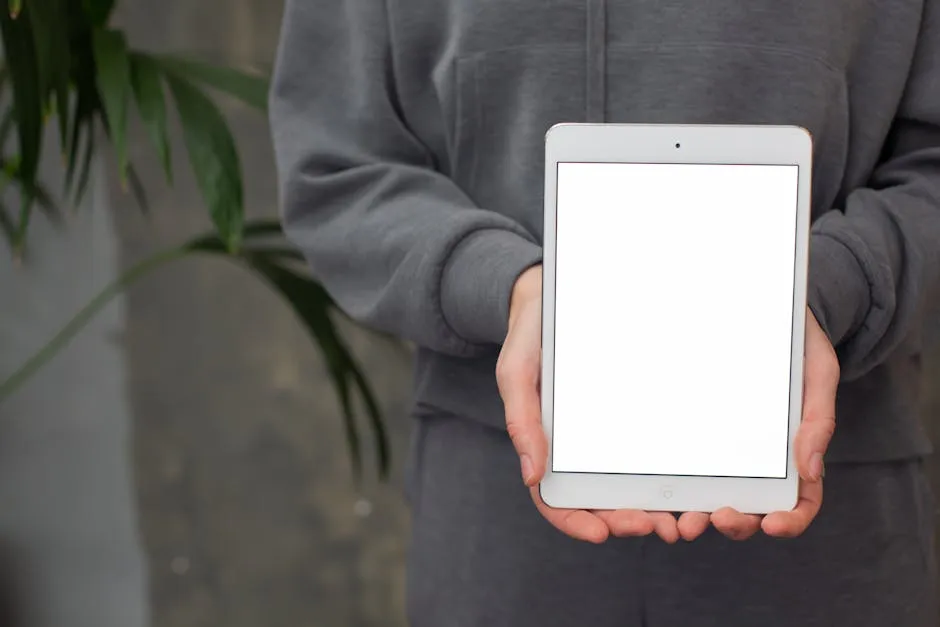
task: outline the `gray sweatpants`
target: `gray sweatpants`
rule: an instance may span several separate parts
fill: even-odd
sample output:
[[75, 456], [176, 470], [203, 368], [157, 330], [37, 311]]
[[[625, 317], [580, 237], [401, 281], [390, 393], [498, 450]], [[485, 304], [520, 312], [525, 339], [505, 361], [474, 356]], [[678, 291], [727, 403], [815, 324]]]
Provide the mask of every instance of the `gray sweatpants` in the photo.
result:
[[598, 547], [564, 537], [540, 517], [521, 481], [517, 458], [505, 434], [450, 416], [418, 418], [408, 487], [413, 511], [413, 534], [409, 565], [408, 615], [413, 627], [711, 627], [925, 627], [937, 625], [935, 565], [933, 559], [934, 503], [920, 460], [827, 467], [825, 505], [804, 536], [788, 541], [759, 535], [745, 542], [730, 541], [711, 529], [700, 539], [670, 546], [655, 537], [611, 540]]

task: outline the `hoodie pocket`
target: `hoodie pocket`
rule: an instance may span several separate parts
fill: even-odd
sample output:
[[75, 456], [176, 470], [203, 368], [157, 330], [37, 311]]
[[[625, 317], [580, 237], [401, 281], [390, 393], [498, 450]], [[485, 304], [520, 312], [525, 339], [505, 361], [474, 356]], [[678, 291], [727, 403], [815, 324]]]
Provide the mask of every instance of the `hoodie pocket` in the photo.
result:
[[[839, 196], [849, 142], [847, 90], [843, 73], [816, 56], [784, 48], [727, 43], [662, 44], [645, 46], [615, 45], [606, 50], [605, 121], [617, 123], [785, 124], [805, 126], [814, 136], [815, 150], [813, 204], [818, 211], [830, 208]], [[453, 142], [457, 181], [483, 206], [515, 216], [522, 206], [541, 210], [545, 131], [558, 122], [580, 122], [586, 120], [588, 68], [585, 47], [530, 47], [482, 51], [458, 61], [457, 108]], [[538, 224], [537, 218], [524, 221], [530, 226]]]

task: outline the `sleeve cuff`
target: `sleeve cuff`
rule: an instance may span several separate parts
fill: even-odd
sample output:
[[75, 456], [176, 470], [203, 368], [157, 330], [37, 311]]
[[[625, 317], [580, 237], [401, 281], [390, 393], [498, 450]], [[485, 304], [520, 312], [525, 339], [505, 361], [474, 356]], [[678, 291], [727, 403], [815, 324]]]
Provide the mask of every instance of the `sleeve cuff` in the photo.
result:
[[807, 299], [809, 308], [834, 346], [838, 347], [852, 336], [863, 324], [870, 306], [871, 297], [868, 281], [859, 263], [849, 248], [837, 239], [827, 234], [815, 232], [811, 237], [809, 256], [809, 270]]
[[542, 261], [542, 248], [517, 234], [505, 230], [489, 229], [474, 232], [463, 239], [452, 252], [444, 268], [441, 286], [441, 304], [445, 320], [455, 333], [468, 342], [502, 344], [507, 332], [510, 299], [513, 286], [519, 274]]

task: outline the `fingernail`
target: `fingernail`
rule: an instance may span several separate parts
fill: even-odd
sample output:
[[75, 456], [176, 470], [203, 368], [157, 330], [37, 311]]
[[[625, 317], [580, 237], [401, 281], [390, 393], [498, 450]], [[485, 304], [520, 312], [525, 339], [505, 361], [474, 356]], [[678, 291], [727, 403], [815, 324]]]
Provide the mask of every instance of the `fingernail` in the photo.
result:
[[521, 455], [521, 466], [523, 478], [526, 485], [531, 485], [534, 479], [534, 467], [530, 457], [526, 454]]
[[810, 463], [810, 470], [811, 480], [817, 481], [823, 477], [825, 472], [824, 468], [823, 457], [822, 453], [814, 453], [811, 458]]

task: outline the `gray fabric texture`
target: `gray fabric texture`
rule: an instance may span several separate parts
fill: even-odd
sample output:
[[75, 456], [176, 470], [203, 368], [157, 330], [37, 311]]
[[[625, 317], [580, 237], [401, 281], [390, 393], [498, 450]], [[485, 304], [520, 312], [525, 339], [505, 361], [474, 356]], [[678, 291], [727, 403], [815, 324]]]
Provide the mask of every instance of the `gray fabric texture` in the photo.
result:
[[524, 0], [513, 2], [466, 0], [288, 0], [270, 103], [285, 228], [340, 306], [364, 323], [417, 343], [416, 404], [501, 429], [504, 420], [493, 373], [498, 347], [505, 334], [510, 288], [521, 271], [541, 259], [544, 132], [556, 122], [592, 122], [797, 124], [810, 129], [815, 140], [809, 304], [837, 347], [844, 373], [837, 411], [839, 423], [828, 461], [878, 461], [926, 454], [931, 448], [919, 421], [921, 358], [926, 336], [938, 328], [937, 292], [940, 285], [940, 6], [939, 0], [884, 0], [819, 2], [650, 0]]
[[411, 470], [413, 524], [408, 581], [408, 618], [414, 627], [690, 627], [936, 627], [936, 569], [933, 559], [934, 501], [920, 460], [857, 464], [830, 464], [826, 477], [826, 505], [807, 532], [797, 540], [774, 539], [761, 535], [742, 542], [729, 541], [712, 529], [696, 541], [667, 545], [657, 538], [614, 539], [597, 546], [573, 540], [556, 531], [538, 514], [519, 478], [517, 457], [510, 443], [499, 433], [450, 416], [436, 415], [417, 419], [418, 454]]

